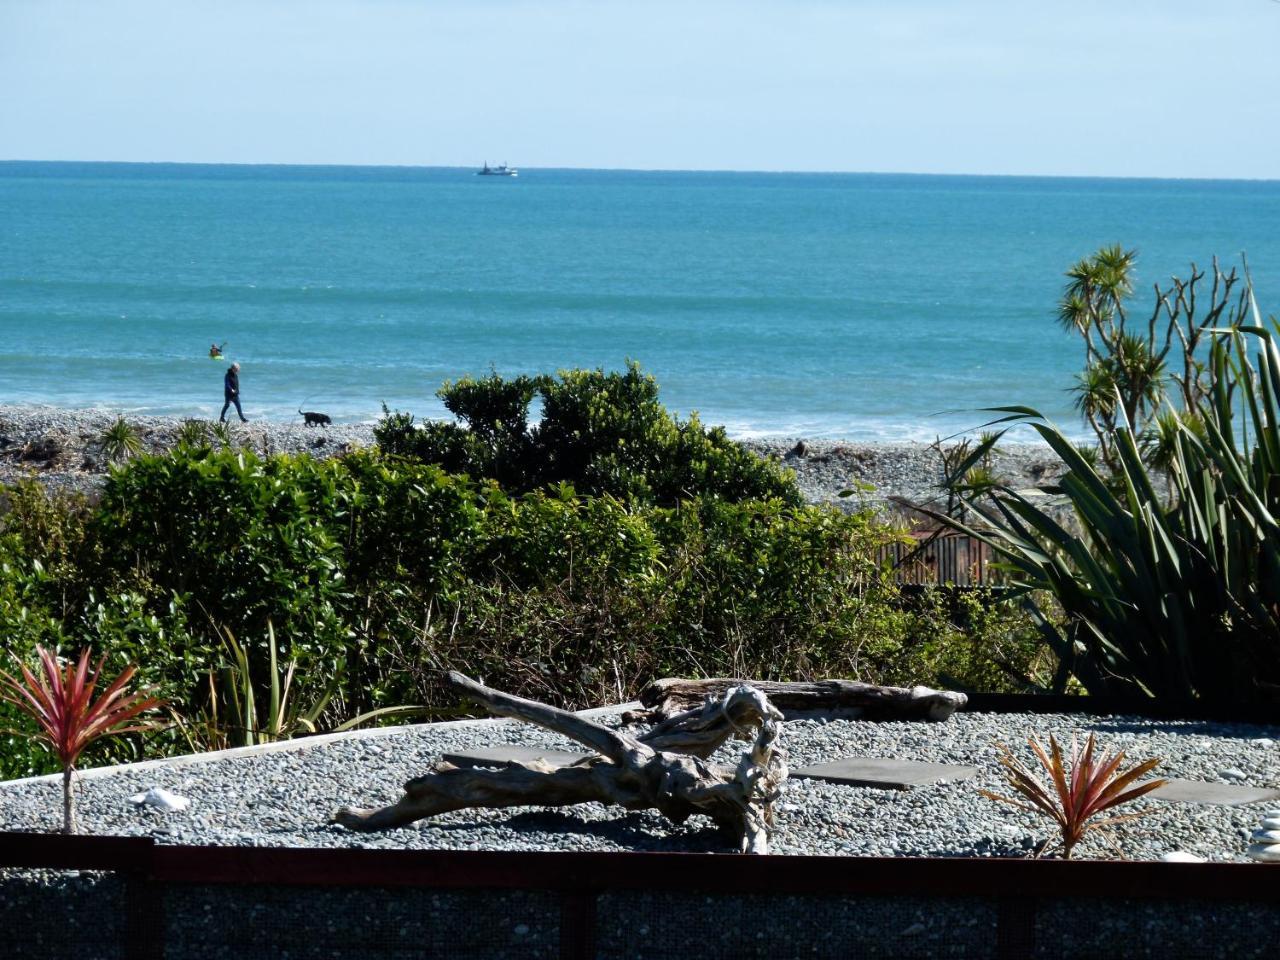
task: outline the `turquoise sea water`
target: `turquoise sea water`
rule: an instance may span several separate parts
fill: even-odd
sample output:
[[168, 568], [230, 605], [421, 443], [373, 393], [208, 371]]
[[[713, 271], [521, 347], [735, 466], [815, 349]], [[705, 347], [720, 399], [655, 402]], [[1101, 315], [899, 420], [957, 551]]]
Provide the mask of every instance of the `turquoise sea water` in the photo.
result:
[[1072, 261], [1111, 241], [1139, 248], [1142, 286], [1218, 254], [1228, 260], [1247, 250], [1263, 310], [1280, 310], [1280, 183], [982, 177], [523, 170], [519, 179], [478, 178], [468, 169], [160, 165], [0, 162], [0, 402], [42, 402], [136, 412], [207, 415], [221, 407], [221, 365], [206, 358], [210, 341], [227, 341], [227, 355], [241, 362], [246, 413], [285, 417], [302, 405], [351, 421], [375, 417], [382, 402], [430, 416], [443, 413], [433, 395], [442, 380], [466, 374], [534, 372], [574, 366], [618, 368], [630, 356], [658, 377], [667, 405], [728, 426], [732, 432], [876, 439], [928, 438], [982, 421], [974, 407], [1025, 402], [1072, 423], [1068, 391], [1081, 349], [1053, 320], [1062, 272]]

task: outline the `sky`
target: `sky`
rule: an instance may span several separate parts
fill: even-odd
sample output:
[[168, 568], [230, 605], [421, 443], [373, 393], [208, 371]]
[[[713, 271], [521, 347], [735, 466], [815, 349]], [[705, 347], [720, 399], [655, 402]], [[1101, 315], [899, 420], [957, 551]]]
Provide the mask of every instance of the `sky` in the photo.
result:
[[680, 0], [350, 0], [0, 0], [0, 159], [475, 166], [486, 160], [530, 167], [775, 170], [1237, 178], [1280, 178], [1280, 3], [1273, 0]]

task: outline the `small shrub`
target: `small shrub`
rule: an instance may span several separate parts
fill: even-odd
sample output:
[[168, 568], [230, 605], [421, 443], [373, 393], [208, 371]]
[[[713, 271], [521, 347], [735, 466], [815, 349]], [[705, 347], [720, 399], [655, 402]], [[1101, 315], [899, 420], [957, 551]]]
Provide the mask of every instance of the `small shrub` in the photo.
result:
[[75, 561], [84, 543], [86, 522], [91, 512], [86, 497], [77, 493], [50, 493], [35, 479], [27, 478], [0, 490], [0, 538], [12, 536], [26, 555], [37, 559], [47, 568]]
[[230, 449], [234, 447], [235, 441], [231, 425], [225, 421], [221, 421], [210, 425], [209, 434], [211, 441], [217, 444], [221, 449]]
[[122, 417], [118, 418], [102, 435], [100, 445], [105, 456], [111, 461], [117, 463], [122, 462], [140, 453], [142, 449], [141, 438], [136, 428]]
[[1050, 734], [1048, 754], [1033, 736], [1027, 741], [1051, 781], [1048, 787], [1015, 756], [1007, 745], [999, 744], [1000, 760], [1006, 780], [1022, 799], [1003, 796], [984, 790], [978, 791], [988, 798], [1049, 817], [1057, 824], [1064, 859], [1069, 859], [1074, 847], [1089, 833], [1115, 823], [1134, 818], [1142, 814], [1124, 814], [1096, 820], [1100, 814], [1141, 797], [1164, 785], [1167, 781], [1160, 778], [1136, 784], [1137, 779], [1153, 770], [1161, 761], [1157, 759], [1146, 760], [1122, 772], [1125, 753], [1096, 755], [1095, 737], [1091, 733], [1082, 755], [1073, 736], [1070, 757], [1066, 759], [1056, 739]]
[[959, 690], [992, 693], [1025, 693], [1057, 690], [1059, 662], [1045, 642], [1040, 625], [1024, 598], [1009, 598], [1000, 590], [929, 585], [904, 594], [896, 603], [910, 614], [901, 640], [895, 638], [880, 650], [868, 651], [868, 673], [882, 683], [910, 686], [921, 683]]
[[47, 649], [37, 648], [43, 675], [38, 677], [23, 664], [19, 664], [21, 680], [0, 670], [0, 696], [36, 722], [38, 736], [56, 755], [63, 769], [63, 798], [64, 832], [75, 833], [73, 778], [75, 766], [84, 750], [101, 738], [153, 728], [151, 722], [132, 722], [144, 712], [160, 705], [160, 700], [126, 690], [137, 668], [131, 665], [125, 669], [95, 701], [93, 696], [101, 675], [103, 660], [90, 672], [88, 650], [83, 650], [76, 665], [69, 663], [60, 671], [56, 655]]

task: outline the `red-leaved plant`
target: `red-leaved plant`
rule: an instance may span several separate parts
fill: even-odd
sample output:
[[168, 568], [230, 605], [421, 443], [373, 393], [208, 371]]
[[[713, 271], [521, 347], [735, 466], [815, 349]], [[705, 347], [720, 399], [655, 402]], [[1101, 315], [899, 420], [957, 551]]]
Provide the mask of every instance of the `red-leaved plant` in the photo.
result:
[[1142, 813], [1120, 814], [1095, 821], [1099, 814], [1136, 799], [1164, 785], [1167, 780], [1157, 779], [1135, 784], [1138, 778], [1148, 773], [1160, 763], [1160, 759], [1146, 760], [1122, 772], [1123, 752], [1097, 755], [1095, 739], [1091, 733], [1082, 755], [1073, 735], [1069, 761], [1054, 737], [1050, 734], [1048, 754], [1033, 736], [1027, 741], [1049, 777], [1051, 786], [1047, 786], [1019, 761], [1007, 745], [998, 744], [1003, 772], [1009, 784], [1023, 799], [1002, 796], [986, 790], [978, 791], [988, 798], [1047, 816], [1055, 821], [1060, 831], [1064, 859], [1069, 859], [1073, 848], [1091, 831], [1118, 822], [1139, 817]]
[[69, 662], [61, 670], [55, 653], [37, 645], [37, 654], [41, 663], [40, 677], [19, 662], [20, 680], [0, 669], [0, 698], [12, 704], [35, 721], [39, 737], [44, 740], [58, 758], [63, 768], [63, 798], [64, 832], [75, 833], [73, 798], [73, 775], [78, 758], [88, 746], [107, 736], [151, 729], [156, 725], [149, 721], [134, 722], [143, 712], [160, 705], [160, 700], [126, 689], [137, 668], [131, 665], [115, 678], [95, 701], [93, 696], [102, 670], [103, 660], [90, 672], [88, 649], [82, 651], [76, 664]]

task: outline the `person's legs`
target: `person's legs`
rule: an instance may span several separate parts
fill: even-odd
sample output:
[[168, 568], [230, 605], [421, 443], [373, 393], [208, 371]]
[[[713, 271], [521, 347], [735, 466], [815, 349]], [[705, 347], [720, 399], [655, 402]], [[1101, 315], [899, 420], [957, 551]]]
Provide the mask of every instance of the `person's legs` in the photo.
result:
[[[227, 411], [232, 402], [231, 398], [227, 398], [224, 403], [220, 416], [220, 422], [225, 422]], [[237, 408], [239, 407], [238, 400], [236, 400]]]
[[247, 422], [247, 419], [243, 413], [238, 395], [231, 400], [234, 403], [236, 410], [239, 415], [241, 422]]

